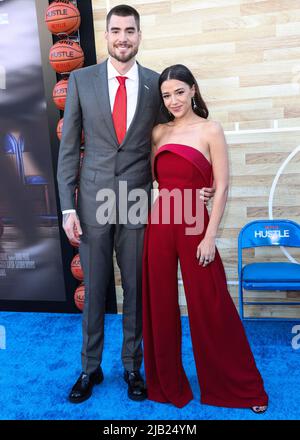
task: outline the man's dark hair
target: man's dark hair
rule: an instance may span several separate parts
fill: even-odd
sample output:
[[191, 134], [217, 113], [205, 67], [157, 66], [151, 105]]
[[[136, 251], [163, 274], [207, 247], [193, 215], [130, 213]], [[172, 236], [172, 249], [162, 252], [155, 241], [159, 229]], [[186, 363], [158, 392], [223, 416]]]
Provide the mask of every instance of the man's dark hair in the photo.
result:
[[115, 15], [123, 17], [132, 16], [134, 17], [137, 27], [138, 31], [140, 31], [140, 16], [136, 9], [128, 5], [117, 5], [111, 9], [107, 15], [106, 20], [106, 28], [108, 31], [110, 19], [112, 15]]

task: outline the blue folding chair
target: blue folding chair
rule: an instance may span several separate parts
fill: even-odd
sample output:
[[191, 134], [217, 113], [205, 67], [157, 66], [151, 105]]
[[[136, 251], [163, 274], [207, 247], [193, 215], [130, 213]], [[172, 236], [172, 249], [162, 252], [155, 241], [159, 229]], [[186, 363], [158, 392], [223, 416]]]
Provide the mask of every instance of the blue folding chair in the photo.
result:
[[290, 290], [300, 290], [300, 264], [293, 262], [260, 262], [243, 265], [243, 249], [265, 246], [275, 246], [300, 247], [300, 225], [294, 221], [288, 220], [256, 220], [245, 225], [240, 231], [238, 239], [238, 266], [239, 288], [239, 310], [241, 319], [246, 320], [254, 319], [265, 320], [296, 319], [292, 318], [244, 317], [244, 305], [300, 305], [300, 302], [276, 301], [269, 302], [253, 301], [244, 301], [244, 290], [256, 290], [260, 291], [277, 290], [281, 291]]

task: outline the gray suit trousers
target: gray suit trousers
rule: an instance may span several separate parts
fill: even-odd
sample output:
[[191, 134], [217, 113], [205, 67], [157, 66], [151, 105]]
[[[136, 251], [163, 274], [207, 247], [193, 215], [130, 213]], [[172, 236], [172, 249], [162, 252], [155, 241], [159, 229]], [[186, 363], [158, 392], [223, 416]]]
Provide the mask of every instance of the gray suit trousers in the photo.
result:
[[96, 370], [101, 363], [104, 340], [104, 329], [105, 301], [111, 274], [111, 263], [113, 256], [113, 249], [115, 249], [117, 260], [121, 273], [122, 286], [124, 291], [123, 306], [123, 333], [122, 360], [124, 368], [129, 371], [139, 369], [142, 362], [142, 258], [144, 234], [144, 228], [132, 229], [125, 228], [124, 225], [107, 225], [100, 227], [91, 226], [83, 223], [81, 241], [79, 251], [84, 274], [85, 292], [85, 303], [82, 324], [83, 337], [82, 352], [82, 368], [85, 373], [89, 374]]

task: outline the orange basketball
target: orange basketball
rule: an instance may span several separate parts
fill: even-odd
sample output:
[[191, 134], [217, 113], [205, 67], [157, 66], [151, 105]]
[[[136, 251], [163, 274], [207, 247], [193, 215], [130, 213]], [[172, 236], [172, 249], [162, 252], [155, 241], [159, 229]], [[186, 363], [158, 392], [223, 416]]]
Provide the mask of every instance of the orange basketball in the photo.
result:
[[54, 87], [52, 97], [53, 95], [53, 100], [57, 108], [63, 111], [65, 107], [65, 103], [67, 94], [68, 80], [64, 79], [63, 79], [56, 83]]
[[71, 270], [72, 274], [77, 280], [82, 281], [83, 279], [83, 272], [80, 261], [80, 256], [78, 252], [73, 258], [71, 264]]
[[58, 122], [56, 131], [58, 139], [61, 140], [62, 136], [63, 122], [63, 118], [61, 118]]
[[49, 60], [52, 67], [56, 72], [61, 73], [67, 73], [79, 68], [83, 66], [84, 62], [84, 54], [82, 49], [79, 44], [71, 40], [61, 40], [56, 43], [51, 47], [49, 55]]
[[45, 22], [47, 26], [49, 31], [54, 34], [65, 34], [69, 35], [78, 30], [81, 21], [80, 14], [78, 8], [67, 0], [62, 0], [58, 1], [54, 1], [50, 4], [46, 10], [45, 17]]
[[79, 310], [83, 311], [84, 307], [85, 289], [85, 287], [83, 283], [81, 283], [76, 289], [74, 295], [74, 300], [76, 305]]
[[[61, 118], [58, 122], [56, 131], [57, 133], [57, 137], [58, 137], [60, 141], [62, 137], [63, 123], [63, 119], [65, 118]], [[84, 133], [82, 129], [81, 136], [81, 144], [83, 144], [84, 140]]]

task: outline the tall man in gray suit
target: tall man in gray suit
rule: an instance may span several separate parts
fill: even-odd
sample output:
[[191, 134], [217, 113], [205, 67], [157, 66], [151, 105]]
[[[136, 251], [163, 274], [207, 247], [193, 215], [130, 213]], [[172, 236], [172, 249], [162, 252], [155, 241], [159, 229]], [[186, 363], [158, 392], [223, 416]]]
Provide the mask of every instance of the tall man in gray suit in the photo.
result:
[[[72, 403], [82, 402], [91, 396], [93, 385], [102, 382], [103, 374], [100, 366], [102, 357], [104, 334], [105, 297], [111, 273], [111, 264], [114, 247], [121, 274], [124, 293], [123, 312], [123, 335], [122, 358], [124, 369], [124, 378], [128, 385], [128, 396], [134, 400], [143, 400], [147, 396], [144, 382], [139, 371], [142, 361], [142, 333], [141, 282], [144, 223], [134, 224], [119, 221], [118, 189], [120, 181], [126, 182], [128, 191], [138, 187], [150, 192], [152, 183], [150, 159], [150, 146], [151, 132], [160, 111], [160, 99], [158, 87], [158, 74], [139, 65], [135, 59], [141, 39], [139, 13], [129, 6], [121, 5], [112, 9], [107, 16], [106, 40], [110, 57], [103, 63], [72, 72], [69, 79], [68, 92], [64, 118], [63, 133], [60, 148], [57, 173], [61, 205], [63, 212], [63, 227], [69, 239], [80, 241], [80, 255], [84, 272], [85, 292], [85, 304], [83, 317], [82, 373], [70, 392], [69, 399]], [[99, 225], [97, 191], [107, 188], [116, 193], [116, 222]], [[81, 169], [77, 213], [75, 209], [74, 194], [78, 172], [81, 131], [83, 127], [85, 138], [85, 154]], [[126, 104], [124, 109], [124, 94], [126, 98]], [[126, 119], [122, 121], [121, 111]]]
[[[58, 165], [58, 178], [60, 199], [63, 212], [63, 227], [69, 239], [80, 241], [80, 255], [84, 273], [85, 291], [85, 303], [83, 317], [82, 373], [71, 390], [69, 400], [75, 404], [90, 398], [94, 384], [102, 383], [103, 375], [101, 364], [104, 334], [105, 297], [110, 279], [113, 253], [115, 249], [124, 291], [123, 312], [123, 336], [122, 359], [124, 370], [124, 379], [128, 385], [128, 397], [134, 400], [144, 400], [147, 396], [145, 385], [139, 371], [142, 361], [142, 309], [141, 305], [142, 287], [142, 255], [144, 232], [144, 222], [137, 223], [124, 218], [119, 205], [119, 182], [125, 183], [128, 192], [139, 187], [149, 194], [152, 186], [151, 161], [151, 131], [160, 118], [161, 100], [158, 85], [158, 74], [138, 64], [135, 59], [141, 39], [139, 14], [135, 9], [125, 5], [113, 7], [107, 17], [106, 39], [110, 58], [103, 63], [72, 72], [70, 76]], [[112, 190], [116, 196], [116, 221], [106, 223], [99, 219], [99, 190]], [[85, 138], [85, 154], [81, 169], [77, 213], [75, 209], [74, 196], [78, 173], [81, 132], [83, 127]]]

